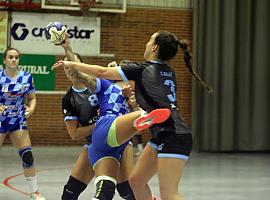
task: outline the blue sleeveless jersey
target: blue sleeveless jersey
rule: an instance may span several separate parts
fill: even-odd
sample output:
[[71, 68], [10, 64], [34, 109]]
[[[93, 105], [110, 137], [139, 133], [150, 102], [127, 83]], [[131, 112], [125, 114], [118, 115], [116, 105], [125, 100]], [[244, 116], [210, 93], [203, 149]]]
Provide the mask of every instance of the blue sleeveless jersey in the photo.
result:
[[6, 74], [5, 70], [0, 70], [0, 105], [8, 106], [2, 114], [0, 114], [0, 122], [4, 122], [6, 124], [16, 124], [21, 123], [25, 121], [25, 107], [24, 109], [25, 99], [26, 95], [30, 94], [36, 91], [32, 83], [32, 78], [31, 74], [28, 73], [20, 70], [17, 77], [16, 77], [12, 79]]
[[90, 162], [92, 166], [95, 166], [96, 162], [106, 157], [110, 157], [114, 158], [119, 161], [121, 160], [122, 153], [128, 142], [116, 147], [112, 147], [107, 143], [107, 139], [110, 128], [115, 119], [119, 116], [128, 113], [129, 109], [126, 99], [122, 94], [122, 88], [118, 85], [108, 80], [100, 79], [96, 78], [96, 90], [95, 92], [97, 96], [100, 108], [100, 117], [97, 122], [92, 134], [92, 144], [88, 148], [88, 157]]
[[129, 109], [126, 99], [122, 94], [122, 88], [118, 85], [108, 80], [102, 79], [98, 79], [97, 77], [96, 82], [96, 90], [95, 92], [97, 96], [99, 102], [100, 110], [100, 116], [104, 116], [110, 114], [119, 116], [128, 113]]

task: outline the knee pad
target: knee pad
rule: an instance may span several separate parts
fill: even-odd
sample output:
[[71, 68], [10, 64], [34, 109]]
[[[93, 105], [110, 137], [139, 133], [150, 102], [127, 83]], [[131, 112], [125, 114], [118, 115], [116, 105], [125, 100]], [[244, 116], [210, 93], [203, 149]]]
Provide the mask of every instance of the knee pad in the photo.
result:
[[86, 189], [87, 185], [79, 180], [71, 176], [70, 176], [68, 181], [64, 187], [61, 199], [64, 200], [77, 200], [80, 194]]
[[19, 149], [19, 152], [18, 150], [21, 160], [22, 160], [23, 168], [32, 168], [34, 165], [34, 160], [32, 152], [32, 147], [26, 147]]
[[96, 191], [95, 195], [93, 199], [104, 200], [112, 200], [114, 196], [115, 192], [115, 190], [116, 180], [114, 178], [107, 176], [100, 176], [95, 179]]
[[130, 200], [136, 200], [133, 192], [130, 186], [128, 181], [123, 182], [118, 184], [117, 185], [116, 187], [119, 194], [123, 199]]

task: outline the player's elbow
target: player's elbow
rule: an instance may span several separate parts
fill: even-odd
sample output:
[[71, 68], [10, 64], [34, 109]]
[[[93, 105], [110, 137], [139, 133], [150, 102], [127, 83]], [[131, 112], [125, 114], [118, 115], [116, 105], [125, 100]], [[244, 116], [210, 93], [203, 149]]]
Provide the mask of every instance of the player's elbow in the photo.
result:
[[100, 77], [98, 78], [113, 80], [121, 80], [121, 77], [120, 76], [116, 70], [111, 68], [104, 68], [100, 73]]
[[74, 140], [78, 140], [78, 137], [74, 136], [71, 136], [71, 139]]

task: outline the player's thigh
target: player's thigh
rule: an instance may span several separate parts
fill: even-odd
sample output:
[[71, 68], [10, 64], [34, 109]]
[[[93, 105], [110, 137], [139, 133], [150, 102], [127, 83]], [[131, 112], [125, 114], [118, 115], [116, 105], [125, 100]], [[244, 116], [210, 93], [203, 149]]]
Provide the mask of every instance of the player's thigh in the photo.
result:
[[124, 152], [123, 152], [120, 164], [120, 168], [117, 179], [118, 183], [124, 182], [124, 181], [128, 180], [129, 176], [130, 175], [133, 168], [133, 146], [132, 144], [128, 144], [125, 148]]
[[136, 162], [136, 163], [133, 169], [130, 178], [130, 182], [131, 180], [132, 184], [142, 184], [147, 183], [150, 179], [157, 171], [157, 151], [150, 146], [148, 145], [146, 145], [144, 149]]
[[94, 172], [91, 165], [90, 164], [88, 158], [88, 149], [87, 147], [83, 147], [75, 164], [73, 167], [71, 174], [74, 177], [87, 184], [91, 181], [94, 176]]
[[97, 177], [99, 176], [103, 176], [103, 175], [111, 177], [115, 179], [117, 179], [117, 177], [119, 170], [119, 163], [115, 158], [107, 157], [105, 158], [103, 158], [98, 161], [97, 162], [94, 167], [95, 176]]
[[158, 158], [158, 176], [159, 180], [160, 190], [161, 195], [168, 194], [172, 194], [177, 193], [180, 180], [183, 173], [184, 167], [186, 163], [186, 160], [181, 159], [177, 158]]
[[4, 134], [0, 133], [0, 148], [1, 148], [5, 139], [6, 135], [7, 134]]
[[29, 130], [17, 130], [19, 131], [14, 131], [9, 134], [10, 139], [15, 147], [17, 148], [15, 149], [19, 149], [23, 147], [30, 146], [31, 146], [31, 142], [30, 137], [28, 131]]

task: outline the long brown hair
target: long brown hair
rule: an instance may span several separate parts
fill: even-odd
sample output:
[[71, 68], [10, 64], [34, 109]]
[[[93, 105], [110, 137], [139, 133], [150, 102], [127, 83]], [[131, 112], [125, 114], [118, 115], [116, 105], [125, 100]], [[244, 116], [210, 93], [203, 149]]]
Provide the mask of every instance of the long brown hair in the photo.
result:
[[207, 89], [209, 93], [212, 93], [213, 91], [212, 87], [210, 86], [201, 79], [197, 74], [192, 67], [192, 62], [191, 64], [192, 56], [192, 55], [188, 47], [188, 44], [186, 40], [180, 40], [180, 42], [174, 34], [167, 31], [162, 30], [157, 32], [158, 34], [155, 39], [155, 45], [156, 43], [159, 47], [159, 51], [158, 55], [159, 59], [166, 61], [167, 61], [175, 57], [178, 51], [178, 47], [179, 47], [183, 50], [184, 54], [184, 59], [186, 66], [190, 72], [195, 78], [199, 83]]

